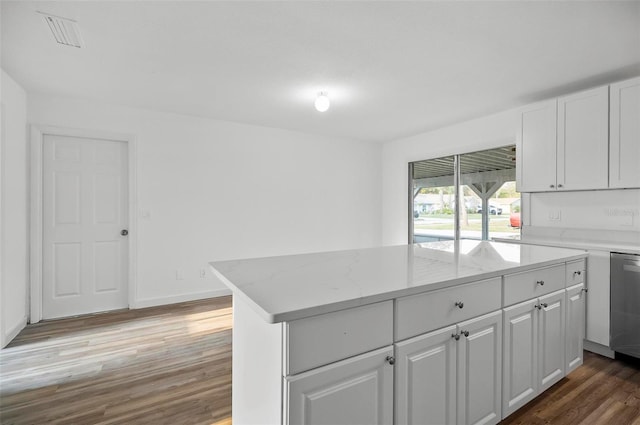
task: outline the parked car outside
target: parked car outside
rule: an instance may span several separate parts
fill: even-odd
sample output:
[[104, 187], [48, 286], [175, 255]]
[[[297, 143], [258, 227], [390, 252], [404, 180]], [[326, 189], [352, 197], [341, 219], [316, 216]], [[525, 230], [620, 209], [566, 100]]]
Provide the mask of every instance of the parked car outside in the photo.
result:
[[[490, 204], [489, 207], [489, 213], [493, 215], [501, 215], [502, 213], [502, 208]], [[476, 211], [478, 213], [482, 213], [482, 206], [479, 206]]]
[[520, 228], [521, 226], [521, 217], [520, 213], [521, 209], [520, 205], [521, 201], [517, 200], [512, 203], [510, 207], [511, 211], [510, 216], [510, 226], [514, 228]]

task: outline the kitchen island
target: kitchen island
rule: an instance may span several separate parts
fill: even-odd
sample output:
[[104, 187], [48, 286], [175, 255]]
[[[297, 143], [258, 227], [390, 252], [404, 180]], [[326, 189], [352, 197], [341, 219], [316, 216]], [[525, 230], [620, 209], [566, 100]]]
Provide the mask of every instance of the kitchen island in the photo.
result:
[[284, 424], [497, 423], [581, 364], [584, 315], [584, 276], [586, 252], [579, 250], [464, 240], [242, 260], [211, 262], [212, 270], [234, 293], [233, 358], [233, 419], [235, 424]]

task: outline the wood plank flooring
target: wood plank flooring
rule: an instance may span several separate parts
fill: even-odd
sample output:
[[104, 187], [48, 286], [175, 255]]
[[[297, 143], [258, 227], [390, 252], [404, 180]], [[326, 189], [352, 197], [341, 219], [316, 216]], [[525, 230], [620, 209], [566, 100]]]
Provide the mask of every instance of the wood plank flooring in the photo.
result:
[[[231, 296], [215, 299], [144, 309], [109, 313], [54, 321], [28, 326], [8, 347], [0, 351], [0, 424], [124, 424], [187, 425], [192, 424], [231, 425]], [[522, 409], [503, 421], [501, 425], [582, 424], [640, 425], [640, 365], [610, 359], [585, 351], [585, 364]]]
[[215, 299], [144, 309], [123, 311], [52, 321], [29, 326], [0, 353], [0, 423], [5, 424], [231, 424], [231, 329], [232, 323], [231, 296]]
[[640, 367], [637, 362], [625, 362], [604, 357], [584, 351], [584, 364], [541, 395], [503, 421], [501, 425], [539, 425], [543, 424], [566, 425], [640, 425]]

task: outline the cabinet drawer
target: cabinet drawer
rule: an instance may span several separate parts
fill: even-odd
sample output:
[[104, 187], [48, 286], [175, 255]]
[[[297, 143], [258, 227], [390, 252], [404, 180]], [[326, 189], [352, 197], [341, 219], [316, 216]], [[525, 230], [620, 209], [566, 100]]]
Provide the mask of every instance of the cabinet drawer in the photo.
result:
[[393, 340], [393, 300], [378, 303], [288, 322], [285, 326], [285, 358], [284, 371], [285, 375], [292, 375], [391, 344]]
[[585, 260], [578, 260], [566, 264], [566, 285], [569, 286], [585, 282], [584, 281], [585, 271]]
[[507, 306], [559, 290], [565, 288], [565, 264], [555, 266], [537, 269], [525, 272], [504, 276], [504, 305]]
[[495, 278], [436, 291], [396, 299], [395, 339], [398, 341], [481, 315], [501, 308], [501, 278]]

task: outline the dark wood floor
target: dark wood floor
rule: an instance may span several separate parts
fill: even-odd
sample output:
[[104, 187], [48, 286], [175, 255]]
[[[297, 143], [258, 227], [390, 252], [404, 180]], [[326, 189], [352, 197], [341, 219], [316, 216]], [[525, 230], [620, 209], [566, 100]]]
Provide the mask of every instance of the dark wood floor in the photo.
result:
[[29, 326], [0, 353], [0, 424], [208, 424], [231, 424], [231, 328], [232, 322], [231, 297], [210, 300], [52, 321]]
[[[231, 424], [231, 297], [137, 310], [118, 312], [53, 321], [29, 326], [6, 348], [0, 352], [0, 424], [169, 424], [174, 425], [203, 424], [212, 425]], [[542, 395], [501, 423], [505, 425], [528, 424], [583, 424], [640, 425], [640, 367], [636, 364], [621, 362], [585, 352], [585, 364]]]
[[640, 367], [637, 362], [626, 362], [607, 358], [585, 351], [584, 356], [584, 364], [537, 398], [502, 422], [502, 425], [528, 424], [533, 425], [549, 424], [560, 425], [594, 424], [609, 425], [640, 425]]

